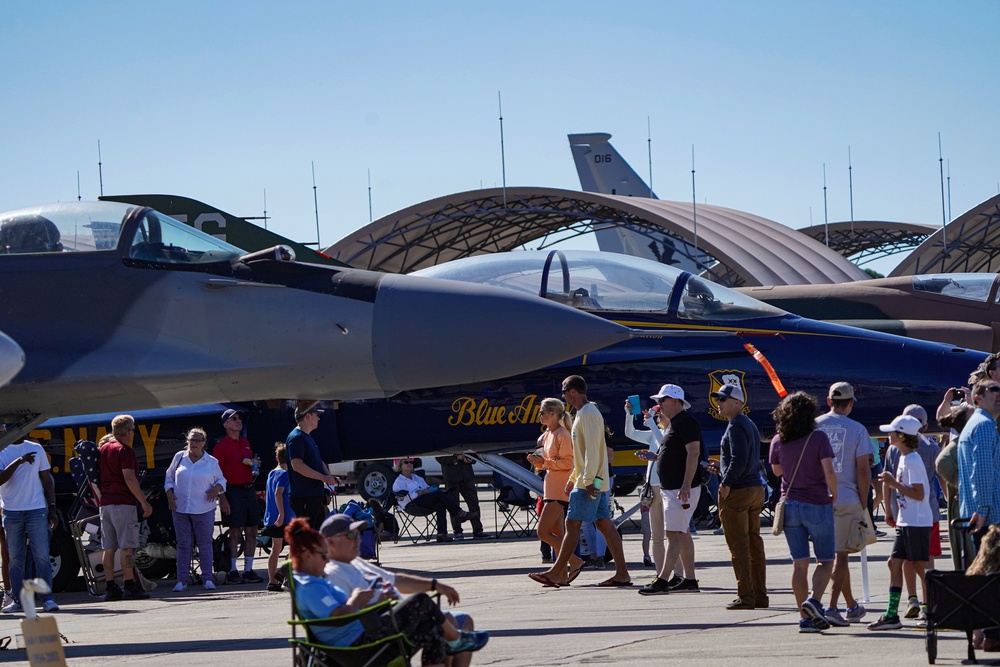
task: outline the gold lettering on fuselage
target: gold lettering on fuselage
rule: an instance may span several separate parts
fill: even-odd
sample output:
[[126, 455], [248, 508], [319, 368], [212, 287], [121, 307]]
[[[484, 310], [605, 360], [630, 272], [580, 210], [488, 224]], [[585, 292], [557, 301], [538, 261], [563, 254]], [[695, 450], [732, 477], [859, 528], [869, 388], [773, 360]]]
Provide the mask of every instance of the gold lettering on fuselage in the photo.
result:
[[537, 395], [532, 394], [524, 397], [518, 406], [509, 410], [505, 405], [491, 405], [488, 398], [477, 399], [470, 397], [461, 397], [454, 400], [452, 404], [452, 414], [448, 419], [448, 425], [453, 426], [477, 426], [507, 424], [524, 424], [533, 423], [538, 420], [539, 408], [536, 404]]
[[146, 465], [147, 469], [151, 469], [155, 467], [154, 449], [158, 432], [161, 424], [156, 423], [149, 429], [144, 425], [138, 425], [138, 429], [144, 448], [146, 456]]

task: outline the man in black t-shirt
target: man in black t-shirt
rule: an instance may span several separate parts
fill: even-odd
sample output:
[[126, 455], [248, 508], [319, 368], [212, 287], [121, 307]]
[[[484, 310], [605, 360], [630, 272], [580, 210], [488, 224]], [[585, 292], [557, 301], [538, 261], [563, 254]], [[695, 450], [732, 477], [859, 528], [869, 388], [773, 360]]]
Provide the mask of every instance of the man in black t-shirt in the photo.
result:
[[289, 463], [289, 499], [291, 508], [295, 515], [307, 518], [314, 529], [318, 530], [329, 510], [325, 496], [326, 484], [340, 485], [340, 480], [336, 476], [328, 474], [328, 469], [311, 434], [317, 428], [322, 412], [316, 401], [299, 401], [294, 416], [298, 426], [291, 431], [286, 441], [286, 452]]
[[[701, 495], [701, 485], [692, 486], [698, 472], [702, 442], [700, 426], [688, 410], [692, 406], [686, 401], [683, 389], [675, 384], [666, 384], [652, 399], [658, 402], [661, 413], [671, 421], [659, 449], [656, 465], [661, 484], [667, 551], [659, 573], [651, 583], [639, 590], [641, 595], [652, 595], [687, 592], [700, 592], [695, 573], [693, 540], [689, 530], [690, 522]], [[683, 577], [667, 578], [679, 558], [683, 569]]]

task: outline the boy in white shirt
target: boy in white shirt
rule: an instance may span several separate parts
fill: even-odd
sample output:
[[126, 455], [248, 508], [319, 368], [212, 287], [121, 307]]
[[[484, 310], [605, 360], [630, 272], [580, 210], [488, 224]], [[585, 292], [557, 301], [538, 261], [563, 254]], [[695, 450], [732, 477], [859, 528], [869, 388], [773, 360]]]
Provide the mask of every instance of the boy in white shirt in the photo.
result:
[[[880, 426], [880, 431], [889, 433], [890, 445], [900, 450], [901, 458], [894, 478], [888, 471], [881, 474], [885, 498], [891, 489], [897, 493], [899, 502], [899, 513], [895, 520], [896, 535], [888, 565], [890, 572], [889, 603], [885, 613], [879, 620], [868, 625], [869, 630], [883, 630], [898, 629], [902, 627], [897, 611], [902, 590], [903, 561], [909, 561], [917, 573], [923, 590], [924, 572], [929, 556], [933, 515], [929, 502], [929, 482], [924, 465], [916, 451], [919, 445], [920, 420], [908, 415], [900, 415], [889, 424]], [[892, 521], [887, 515], [887, 522]]]

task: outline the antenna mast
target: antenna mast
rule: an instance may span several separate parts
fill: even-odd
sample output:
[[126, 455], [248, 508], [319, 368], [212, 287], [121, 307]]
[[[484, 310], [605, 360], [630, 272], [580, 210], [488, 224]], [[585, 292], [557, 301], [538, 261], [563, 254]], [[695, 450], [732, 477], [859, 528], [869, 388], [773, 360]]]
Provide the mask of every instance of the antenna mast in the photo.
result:
[[81, 195], [80, 176], [80, 172], [81, 171], [77, 170], [77, 175], [78, 197], [78, 202], [82, 199]]
[[827, 188], [825, 162], [823, 165], [823, 187], [824, 209], [825, 245], [829, 247], [828, 210], [827, 199]]
[[951, 203], [950, 180], [950, 158], [947, 162], [947, 198], [948, 200], [947, 213], [948, 221], [952, 219]]
[[849, 191], [850, 213], [852, 239], [854, 232], [854, 223], [853, 200], [853, 180], [852, 175], [851, 152], [850, 146], [848, 146], [849, 168]]
[[266, 187], [263, 190], [263, 217], [264, 227], [267, 231], [267, 220], [268, 220], [266, 204]]
[[502, 173], [503, 198], [504, 208], [506, 210], [507, 206], [506, 187], [505, 162], [504, 138], [503, 127], [502, 104], [501, 93], [502, 92], [498, 91], [498, 101], [499, 119], [500, 135], [501, 151]]
[[692, 144], [692, 168], [691, 172], [692, 176], [692, 213], [694, 237], [694, 259], [696, 267], [700, 270], [701, 266], [699, 255], [698, 246], [697, 224], [696, 203], [695, 176], [695, 148]]
[[946, 257], [948, 253], [947, 248], [946, 228], [947, 220], [945, 204], [944, 177], [941, 132], [938, 133], [939, 155], [939, 166], [941, 193], [942, 217], [942, 272], [946, 271], [945, 266]]
[[314, 207], [316, 224], [317, 238], [316, 246], [318, 251], [321, 249], [320, 236], [320, 231], [318, 211], [318, 204], [317, 189], [316, 185], [314, 161], [311, 162], [312, 170], [312, 174], [314, 201]]
[[100, 140], [98, 140], [98, 144], [99, 162], [98, 161], [99, 171], [100, 195], [103, 196], [103, 177], [102, 170], [101, 151]]
[[368, 192], [369, 214], [369, 222], [372, 222], [373, 218], [372, 209], [372, 193], [370, 173], [370, 167], [367, 171], [368, 175]]
[[648, 159], [649, 181], [649, 197], [653, 199], [653, 175], [652, 170], [651, 147], [651, 132], [650, 117], [647, 115], [647, 143]]

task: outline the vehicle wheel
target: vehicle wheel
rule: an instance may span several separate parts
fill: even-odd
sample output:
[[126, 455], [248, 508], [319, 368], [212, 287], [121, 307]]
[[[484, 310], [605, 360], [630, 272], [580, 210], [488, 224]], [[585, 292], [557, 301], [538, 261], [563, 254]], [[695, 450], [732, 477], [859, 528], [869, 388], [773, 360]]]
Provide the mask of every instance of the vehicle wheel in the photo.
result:
[[929, 664], [935, 664], [937, 653], [937, 635], [936, 631], [928, 630], [925, 637], [925, 641]]
[[161, 579], [176, 575], [176, 559], [150, 557], [141, 550], [135, 550], [135, 565], [147, 579], [154, 580]]
[[358, 490], [364, 501], [374, 498], [383, 503], [388, 499], [395, 474], [389, 466], [379, 463], [373, 463], [364, 468], [358, 479]]
[[635, 491], [638, 486], [638, 481], [626, 480], [620, 483], [616, 483], [613, 490], [613, 495], [617, 497], [629, 495]]
[[50, 544], [50, 559], [52, 570], [52, 580], [53, 592], [60, 592], [64, 590], [76, 579], [80, 571], [80, 565], [72, 536], [60, 528], [51, 535]]

